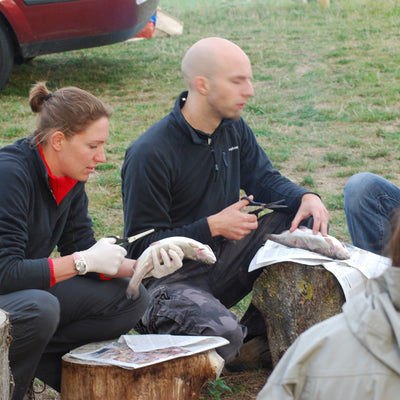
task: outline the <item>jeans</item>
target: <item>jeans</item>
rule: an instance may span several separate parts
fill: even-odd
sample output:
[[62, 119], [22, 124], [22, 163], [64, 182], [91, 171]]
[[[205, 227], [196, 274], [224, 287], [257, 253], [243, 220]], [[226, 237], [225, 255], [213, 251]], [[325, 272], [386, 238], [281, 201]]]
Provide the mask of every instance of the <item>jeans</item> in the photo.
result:
[[400, 205], [400, 188], [396, 186], [380, 176], [370, 173], [360, 173], [351, 177], [347, 182], [344, 189], [344, 206], [348, 228], [352, 241], [355, 246], [380, 255], [387, 255], [391, 229], [391, 223], [395, 212]]

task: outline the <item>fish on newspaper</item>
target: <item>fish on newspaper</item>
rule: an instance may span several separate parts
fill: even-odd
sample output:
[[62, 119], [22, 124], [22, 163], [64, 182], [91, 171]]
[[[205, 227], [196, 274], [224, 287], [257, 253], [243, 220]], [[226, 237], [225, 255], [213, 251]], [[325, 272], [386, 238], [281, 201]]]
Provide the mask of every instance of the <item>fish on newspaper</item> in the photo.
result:
[[280, 234], [270, 234], [266, 237], [271, 240], [289, 247], [294, 247], [312, 251], [326, 256], [331, 258], [344, 260], [350, 258], [350, 254], [344, 243], [341, 242], [337, 239], [329, 235], [325, 237], [319, 232], [315, 235], [311, 229], [304, 227], [300, 227], [291, 233], [289, 230], [285, 231]]
[[209, 246], [190, 238], [179, 236], [175, 236], [162, 239], [151, 244], [140, 256], [137, 261], [135, 271], [128, 285], [126, 293], [128, 298], [134, 298], [138, 292], [142, 279], [151, 276], [159, 278], [175, 271], [165, 270], [157, 273], [154, 269], [152, 257], [152, 250], [155, 249], [159, 253], [161, 249], [167, 251], [172, 247], [170, 245], [179, 247], [183, 252], [184, 258], [201, 261], [207, 264], [214, 264], [217, 258]]

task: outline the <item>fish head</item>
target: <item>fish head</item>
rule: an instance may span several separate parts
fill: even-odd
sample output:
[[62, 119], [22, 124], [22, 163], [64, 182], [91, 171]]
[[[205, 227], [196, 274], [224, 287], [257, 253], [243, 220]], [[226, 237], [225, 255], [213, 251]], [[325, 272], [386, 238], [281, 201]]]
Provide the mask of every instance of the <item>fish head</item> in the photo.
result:
[[195, 252], [195, 258], [198, 260], [208, 264], [214, 264], [216, 261], [216, 257], [210, 246], [200, 243], [191, 243], [190, 245], [192, 246]]

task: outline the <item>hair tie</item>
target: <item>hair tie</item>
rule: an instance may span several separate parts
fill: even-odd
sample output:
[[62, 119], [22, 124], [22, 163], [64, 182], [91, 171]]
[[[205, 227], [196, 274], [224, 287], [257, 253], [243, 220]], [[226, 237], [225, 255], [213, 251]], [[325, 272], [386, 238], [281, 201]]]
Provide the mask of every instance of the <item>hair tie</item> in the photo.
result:
[[45, 101], [49, 100], [53, 95], [54, 94], [50, 93], [45, 97]]

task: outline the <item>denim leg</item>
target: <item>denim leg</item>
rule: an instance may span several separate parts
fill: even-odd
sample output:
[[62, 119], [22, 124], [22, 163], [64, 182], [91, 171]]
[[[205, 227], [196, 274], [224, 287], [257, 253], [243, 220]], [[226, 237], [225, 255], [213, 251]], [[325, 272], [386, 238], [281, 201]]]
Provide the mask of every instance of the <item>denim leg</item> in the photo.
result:
[[389, 240], [390, 225], [393, 214], [400, 205], [400, 189], [396, 186], [380, 176], [370, 173], [360, 173], [351, 177], [347, 182], [344, 189], [344, 206], [348, 228], [353, 244], [358, 247], [381, 255], [387, 245]]

